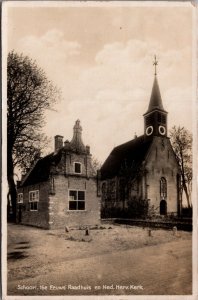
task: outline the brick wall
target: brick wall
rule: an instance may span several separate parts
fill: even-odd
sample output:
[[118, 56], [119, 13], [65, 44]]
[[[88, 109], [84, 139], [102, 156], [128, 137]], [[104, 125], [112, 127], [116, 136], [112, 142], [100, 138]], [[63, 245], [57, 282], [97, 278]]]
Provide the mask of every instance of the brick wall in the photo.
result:
[[80, 154], [65, 150], [64, 151], [63, 149], [62, 154], [60, 161], [56, 166], [54, 169], [54, 173], [58, 174], [73, 175], [74, 173], [74, 163], [76, 162], [81, 164], [81, 174], [79, 175], [83, 176], [92, 177], [96, 175], [92, 166], [91, 157], [91, 156], [92, 155], [83, 153], [84, 154]]
[[[95, 175], [96, 175], [92, 166], [91, 159], [91, 155], [87, 153], [76, 153], [71, 151], [67, 151], [63, 149], [61, 155], [59, 162], [56, 164], [51, 165], [50, 177], [49, 182], [42, 183], [29, 186], [18, 189], [18, 193], [23, 193], [24, 203], [21, 215], [21, 223], [45, 228], [63, 228], [66, 226], [82, 226], [80, 225], [98, 224], [100, 220], [100, 199], [97, 195], [97, 181]], [[85, 210], [75, 210], [73, 211], [69, 210], [69, 190], [85, 191]], [[38, 211], [30, 211], [29, 206], [29, 191], [33, 190], [39, 190], [39, 196]], [[81, 164], [81, 170], [80, 174], [75, 174], [74, 163], [76, 162]], [[19, 213], [18, 215], [18, 221], [19, 219]]]
[[[60, 175], [56, 175], [54, 178], [55, 186], [55, 194], [50, 196], [49, 206], [50, 210], [50, 216], [49, 220], [50, 228], [64, 228], [67, 224], [67, 226], [71, 226], [92, 225], [100, 223], [100, 204], [99, 197], [97, 197], [97, 186], [96, 179], [92, 178], [88, 179], [84, 177], [70, 176], [68, 177]], [[85, 191], [85, 210], [81, 211], [73, 211], [69, 210], [69, 190], [80, 190]]]
[[[19, 206], [21, 206], [21, 224], [30, 225], [31, 225], [48, 229], [49, 227], [48, 203], [49, 201], [49, 183], [47, 182], [37, 184], [21, 188], [19, 188], [17, 192], [19, 193], [23, 193], [23, 205], [18, 204], [17, 207], [17, 219], [19, 223], [19, 217]], [[29, 192], [34, 190], [39, 190], [39, 194], [38, 211], [32, 211], [30, 210], [29, 197]]]

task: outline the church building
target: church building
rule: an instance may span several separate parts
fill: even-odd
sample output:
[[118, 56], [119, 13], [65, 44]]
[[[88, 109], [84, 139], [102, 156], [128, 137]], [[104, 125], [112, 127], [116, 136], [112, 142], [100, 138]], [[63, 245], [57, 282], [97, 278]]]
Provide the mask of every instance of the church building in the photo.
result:
[[128, 217], [139, 216], [143, 213], [155, 215], [177, 215], [180, 210], [179, 179], [180, 173], [178, 163], [167, 133], [167, 117], [168, 113], [164, 108], [159, 88], [156, 70], [157, 62], [155, 57], [154, 67], [155, 65], [155, 75], [150, 99], [148, 108], [144, 115], [144, 134], [114, 148], [104, 163], [101, 169], [101, 183], [102, 217], [116, 217], [121, 216], [124, 211]]
[[63, 137], [59, 135], [55, 135], [55, 143], [54, 152], [36, 161], [32, 167], [22, 180], [18, 186], [17, 217], [18, 223], [40, 227], [47, 229], [65, 228], [65, 226], [72, 226], [76, 227], [98, 224], [100, 219], [100, 200], [97, 194], [97, 183], [96, 172], [92, 165], [92, 159], [89, 146], [85, 146], [82, 140], [82, 128], [78, 119], [73, 127], [73, 137], [71, 141], [66, 140], [63, 145]]

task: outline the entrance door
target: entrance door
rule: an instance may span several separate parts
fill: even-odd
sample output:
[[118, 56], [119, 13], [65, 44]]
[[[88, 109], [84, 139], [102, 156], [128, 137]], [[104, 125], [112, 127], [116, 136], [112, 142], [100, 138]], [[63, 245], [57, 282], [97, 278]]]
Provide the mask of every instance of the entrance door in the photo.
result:
[[167, 204], [165, 200], [161, 200], [160, 205], [160, 215], [166, 215], [167, 213]]

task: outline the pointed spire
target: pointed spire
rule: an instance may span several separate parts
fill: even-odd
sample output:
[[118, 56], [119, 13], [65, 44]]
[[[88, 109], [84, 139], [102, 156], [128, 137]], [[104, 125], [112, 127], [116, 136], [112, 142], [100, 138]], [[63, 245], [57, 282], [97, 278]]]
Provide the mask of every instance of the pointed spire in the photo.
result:
[[156, 60], [156, 56], [155, 54], [153, 64], [155, 68], [155, 71], [154, 76], [155, 74], [152, 90], [149, 105], [148, 109], [146, 113], [150, 112], [156, 109], [161, 109], [159, 110], [165, 111], [163, 105], [162, 100], [158, 83], [157, 76], [157, 69], [158, 61]]
[[86, 148], [84, 144], [83, 143], [81, 135], [82, 137], [82, 128], [80, 124], [80, 120], [78, 119], [75, 123], [74, 127], [73, 128], [73, 137], [70, 143], [70, 146], [74, 149], [78, 151], [86, 151]]
[[164, 110], [163, 103], [162, 105], [162, 100], [159, 87], [158, 83], [157, 76], [155, 76], [150, 99], [148, 110], [147, 112], [149, 112], [155, 109], [157, 109]]

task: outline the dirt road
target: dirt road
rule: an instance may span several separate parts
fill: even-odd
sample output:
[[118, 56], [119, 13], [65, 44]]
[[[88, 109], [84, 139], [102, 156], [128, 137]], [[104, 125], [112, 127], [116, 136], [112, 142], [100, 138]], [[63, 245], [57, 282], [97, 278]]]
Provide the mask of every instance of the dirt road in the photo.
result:
[[[24, 258], [9, 262], [10, 278], [8, 282], [8, 294], [13, 295], [121, 295], [182, 295], [191, 294], [192, 283], [191, 272], [192, 274], [191, 253], [191, 234], [182, 232], [176, 237], [171, 236], [171, 241], [166, 239], [166, 235], [170, 237], [170, 232], [160, 231], [153, 233], [159, 241], [159, 236], [164, 236], [165, 243], [161, 242], [158, 244], [155, 243], [155, 237], [148, 242], [146, 233], [143, 229], [137, 228], [132, 228], [129, 230], [121, 228], [116, 228], [117, 231], [126, 232], [125, 238], [129, 234], [135, 238], [137, 232], [140, 240], [145, 239], [146, 245], [139, 247], [130, 247], [123, 244], [123, 248], [113, 249], [110, 238], [109, 245], [107, 237], [102, 240], [106, 245], [101, 246], [100, 250], [94, 252], [94, 247], [91, 246], [91, 241], [86, 243], [80, 243], [76, 241], [70, 241], [66, 245], [71, 248], [62, 247], [65, 239], [59, 238], [59, 244], [57, 241], [57, 236], [48, 235], [48, 244], [37, 246], [30, 243], [27, 247], [36, 253], [36, 256], [32, 254]], [[33, 241], [37, 237], [46, 236], [46, 231], [35, 229], [31, 229], [34, 233]], [[46, 249], [45, 253], [40, 253], [41, 258], [46, 260], [39, 264], [38, 249]], [[25, 229], [21, 243], [27, 242], [27, 234], [28, 230]], [[9, 246], [10, 248], [17, 239], [16, 235]], [[70, 255], [63, 256], [63, 252], [69, 250]], [[51, 245], [54, 250], [50, 261], [50, 253], [52, 253]], [[112, 237], [114, 231], [114, 227], [110, 233]], [[23, 266], [21, 272], [15, 273]], [[42, 243], [42, 239], [36, 242]], [[32, 272], [27, 271], [28, 267]], [[52, 246], [52, 241], [56, 243]], [[62, 252], [62, 258], [59, 256]]]

